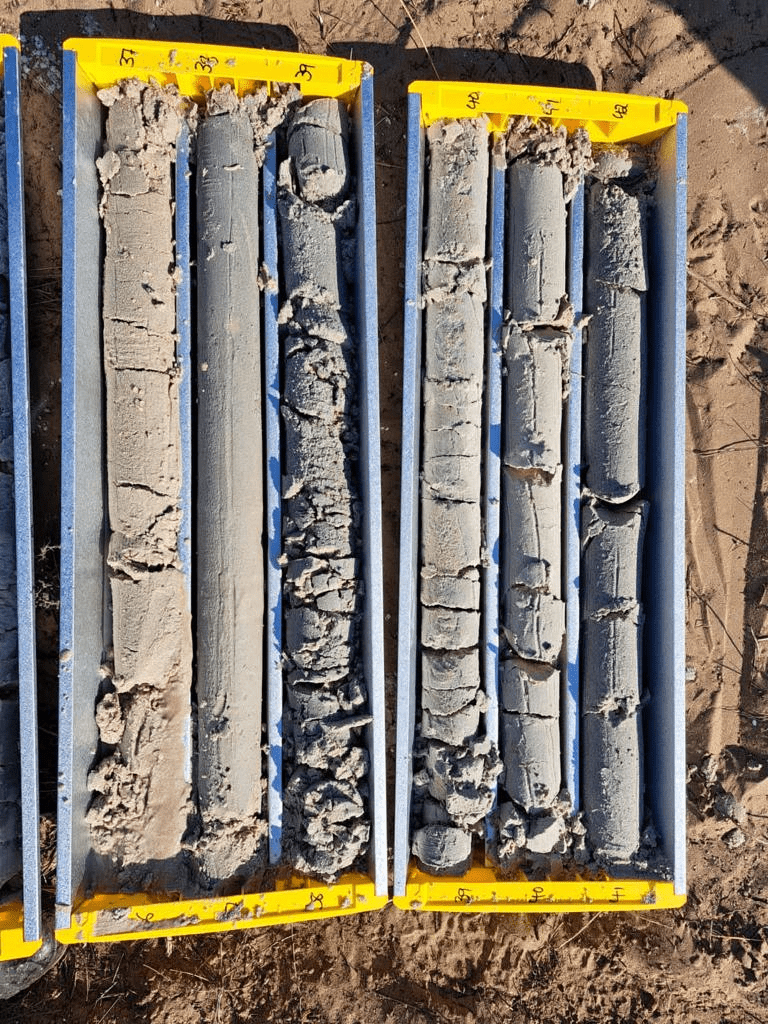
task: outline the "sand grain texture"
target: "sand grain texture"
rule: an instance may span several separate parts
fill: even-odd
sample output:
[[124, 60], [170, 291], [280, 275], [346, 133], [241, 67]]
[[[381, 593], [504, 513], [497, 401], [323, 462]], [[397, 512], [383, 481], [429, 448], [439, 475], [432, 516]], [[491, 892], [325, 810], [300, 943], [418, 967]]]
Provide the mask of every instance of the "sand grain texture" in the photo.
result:
[[107, 108], [105, 154], [97, 162], [104, 190], [102, 208], [106, 239], [103, 298], [105, 346], [108, 505], [110, 527], [109, 560], [113, 618], [113, 686], [120, 694], [119, 713], [98, 716], [107, 745], [88, 778], [95, 796], [87, 813], [95, 848], [123, 867], [136, 864], [146, 880], [146, 870], [170, 871], [169, 863], [179, 854], [191, 807], [189, 730], [192, 671], [191, 619], [186, 585], [179, 567], [178, 530], [180, 525], [181, 447], [178, 376], [175, 366], [175, 307], [172, 181], [173, 148], [183, 117], [183, 103], [172, 93], [130, 80], [100, 94]]

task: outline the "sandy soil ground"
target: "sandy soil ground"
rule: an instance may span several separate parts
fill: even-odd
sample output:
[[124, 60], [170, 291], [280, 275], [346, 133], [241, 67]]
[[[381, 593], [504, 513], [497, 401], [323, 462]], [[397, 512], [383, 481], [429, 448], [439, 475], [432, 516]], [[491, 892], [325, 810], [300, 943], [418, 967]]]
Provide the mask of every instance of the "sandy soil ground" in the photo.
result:
[[[300, 1022], [545, 1022], [672, 1021], [690, 1024], [768, 1023], [768, 486], [768, 8], [759, 0], [600, 0], [589, 10], [570, 0], [273, 0], [122, 0], [82, 10], [74, 3], [1, 0], [0, 29], [26, 36], [23, 81], [38, 569], [42, 772], [47, 904], [52, 907], [55, 774], [56, 618], [60, 409], [60, 109], [58, 45], [70, 35], [101, 34], [279, 47], [368, 59], [376, 69], [385, 566], [394, 566], [398, 523], [405, 109], [405, 86], [411, 78], [444, 77], [599, 88], [681, 98], [690, 106], [687, 503], [688, 803], [690, 897], [681, 911], [650, 914], [506, 917], [381, 913], [338, 921], [217, 937], [72, 949], [54, 971], [0, 1012], [7, 1024], [18, 1022]], [[387, 682], [394, 689], [397, 581], [393, 571], [386, 579]]]

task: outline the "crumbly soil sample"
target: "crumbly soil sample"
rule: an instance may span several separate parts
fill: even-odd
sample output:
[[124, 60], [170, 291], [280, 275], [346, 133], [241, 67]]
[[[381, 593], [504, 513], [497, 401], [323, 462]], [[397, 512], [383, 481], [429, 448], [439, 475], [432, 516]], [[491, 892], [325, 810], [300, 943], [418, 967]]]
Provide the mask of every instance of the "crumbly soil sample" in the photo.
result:
[[[562, 504], [561, 500], [562, 466], [550, 475], [535, 472], [503, 472], [503, 523], [505, 554], [501, 570], [502, 602], [510, 616], [514, 598], [509, 592], [514, 587], [550, 595], [559, 601], [562, 595]], [[555, 655], [560, 650], [555, 644]], [[551, 660], [547, 657], [536, 660]]]
[[562, 649], [565, 626], [565, 612], [563, 602], [550, 593], [533, 591], [526, 587], [514, 587], [507, 590], [502, 627], [505, 639], [513, 652], [521, 657], [554, 665], [558, 663]]
[[[95, 709], [101, 731], [100, 759], [88, 778], [95, 795], [88, 813], [95, 850], [110, 857], [119, 868], [167, 863], [178, 855], [190, 808], [188, 739], [192, 674], [192, 641], [189, 603], [179, 560], [181, 461], [178, 370], [176, 364], [172, 173], [175, 143], [186, 111], [176, 91], [126, 80], [98, 95], [108, 108], [105, 153], [97, 162], [103, 186], [102, 212], [106, 237], [103, 295], [104, 358], [106, 390], [108, 507], [111, 533], [108, 555], [112, 598], [114, 661], [103, 669], [108, 679]], [[140, 884], [152, 884], [145, 873]]]
[[479, 264], [486, 258], [486, 240], [487, 196], [489, 161], [489, 140], [487, 120], [481, 117], [436, 122], [427, 128], [428, 160], [429, 164], [427, 221], [424, 254], [425, 261], [437, 261], [449, 264]]
[[[433, 874], [462, 874], [470, 864], [473, 838], [493, 806], [494, 784], [500, 770], [498, 754], [488, 739], [477, 735], [478, 722], [476, 717], [472, 733], [450, 737], [448, 741], [423, 735], [414, 748], [415, 771], [413, 781], [414, 818], [418, 822], [412, 832], [412, 850], [423, 869]], [[451, 689], [442, 691], [449, 698]], [[446, 683], [450, 678], [450, 670], [445, 676]]]
[[633, 502], [619, 508], [612, 508], [592, 499], [582, 509], [583, 593], [582, 607], [587, 618], [608, 614], [620, 615], [637, 609], [641, 587], [642, 561], [642, 547], [649, 510], [648, 503], [643, 501]]
[[506, 758], [503, 781], [506, 792], [515, 803], [528, 813], [554, 805], [559, 793], [561, 776], [559, 722], [560, 675], [558, 671], [536, 663], [511, 659], [503, 663], [501, 673], [503, 748], [517, 754]]
[[535, 123], [525, 117], [511, 120], [504, 146], [509, 166], [507, 177], [506, 302], [515, 323], [530, 325], [558, 324], [567, 310], [566, 281], [566, 208], [584, 171], [592, 168], [591, 147], [587, 134], [581, 129], [568, 136], [564, 126], [553, 130], [545, 123]]
[[621, 503], [636, 496], [644, 484], [646, 379], [646, 294], [648, 286], [646, 259], [646, 219], [644, 195], [630, 193], [623, 182], [594, 180], [588, 189], [586, 311], [590, 315], [584, 350], [584, 408], [583, 433], [586, 485], [592, 493], [606, 502]]
[[198, 248], [197, 271], [198, 320], [197, 337], [197, 651], [197, 795], [203, 833], [199, 847], [206, 876], [220, 880], [235, 874], [252, 874], [265, 829], [256, 821], [261, 811], [261, 740], [264, 610], [264, 534], [260, 316], [258, 261], [259, 166], [251, 120], [242, 103], [230, 110], [218, 93], [212, 93], [208, 113], [198, 126], [196, 183]]
[[412, 850], [421, 865], [426, 867], [433, 874], [461, 875], [470, 868], [472, 859], [472, 836], [470, 832], [449, 824], [430, 824], [414, 830], [412, 838]]
[[562, 173], [563, 192], [566, 203], [570, 202], [585, 174], [594, 170], [595, 164], [591, 141], [585, 129], [579, 129], [569, 134], [565, 126], [553, 127], [545, 121], [534, 120], [527, 116], [511, 118], [503, 144], [503, 149], [507, 160], [511, 163], [518, 161], [556, 167]]
[[513, 120], [503, 144], [508, 166], [505, 303], [511, 317], [504, 339], [504, 353], [501, 602], [501, 624], [508, 650], [515, 656], [552, 665], [559, 664], [565, 630], [565, 608], [562, 598], [562, 438], [564, 403], [568, 392], [567, 365], [571, 339], [566, 329], [572, 315], [566, 293], [566, 244], [567, 204], [584, 169], [592, 166], [588, 136], [579, 131], [569, 136], [562, 127], [555, 130], [524, 118]]
[[422, 292], [425, 304], [421, 517], [421, 719], [414, 754], [412, 850], [423, 869], [436, 874], [461, 874], [471, 862], [472, 840], [492, 806], [494, 781], [500, 768], [496, 752], [482, 735], [482, 716], [487, 707], [480, 676], [480, 565], [482, 534], [481, 497], [481, 423], [485, 344], [485, 265], [489, 143], [487, 122], [482, 118], [435, 123], [427, 131], [429, 168]]
[[642, 607], [640, 601], [643, 539], [648, 508], [646, 502], [635, 502], [616, 510], [593, 499], [584, 506], [582, 514], [582, 658], [583, 796], [588, 839], [595, 856], [610, 863], [629, 861], [640, 846], [643, 808], [642, 739], [640, 707], [642, 694], [641, 669]]
[[284, 577], [285, 727], [288, 780], [285, 787], [284, 857], [296, 870], [331, 882], [366, 854], [370, 836], [367, 779], [369, 764], [365, 730], [371, 721], [361, 658], [361, 515], [357, 473], [358, 443], [356, 395], [357, 363], [354, 334], [348, 320], [356, 213], [349, 162], [349, 128], [346, 110], [339, 101], [318, 98], [297, 109], [287, 126], [289, 158], [280, 167], [278, 198], [281, 233], [281, 266], [285, 303], [281, 311], [284, 376], [281, 409], [284, 434], [283, 539], [286, 562]]
[[537, 470], [545, 474], [553, 474], [559, 469], [562, 438], [563, 412], [564, 365], [567, 356], [569, 336], [560, 331], [544, 328], [527, 331], [512, 323], [507, 337], [504, 352], [505, 391], [504, 395], [503, 464], [509, 468], [519, 470]]
[[567, 206], [583, 169], [591, 165], [589, 141], [582, 132], [569, 137], [563, 129], [552, 130], [523, 118], [512, 123], [504, 143], [508, 168], [505, 302], [510, 320], [504, 339], [500, 600], [501, 606], [501, 743], [504, 768], [498, 814], [498, 855], [502, 866], [511, 866], [523, 856], [563, 854], [573, 841], [573, 822], [565, 822], [570, 808], [561, 796], [560, 689], [565, 626], [562, 573], [563, 503], [562, 435], [568, 383], [567, 369], [572, 337], [567, 329], [572, 316], [566, 292]]
[[566, 207], [563, 191], [562, 174], [556, 166], [517, 160], [508, 170], [507, 286], [510, 310], [514, 320], [520, 323], [547, 324], [557, 319], [566, 291]]
[[630, 861], [637, 853], [641, 839], [643, 794], [642, 729], [639, 710], [629, 714], [611, 712], [604, 714], [585, 714], [582, 720], [582, 746], [583, 752], [582, 797], [587, 827], [587, 840], [596, 859], [606, 866]]
[[633, 500], [643, 489], [645, 468], [646, 338], [646, 294], [649, 286], [646, 247], [647, 192], [651, 179], [647, 153], [607, 150], [599, 155], [587, 191], [587, 244], [586, 311], [589, 315], [584, 351], [583, 441], [586, 491], [593, 496], [582, 508], [581, 639], [582, 791], [588, 844], [598, 863], [608, 866], [630, 862], [642, 856], [643, 784], [641, 703], [643, 610], [641, 602], [642, 548], [648, 504]]
[[562, 419], [566, 384], [565, 365], [569, 336], [553, 329], [523, 330], [513, 322], [505, 337], [505, 361], [502, 490], [501, 625], [508, 649], [518, 657], [554, 665], [559, 662], [565, 630], [565, 607], [562, 597]]
[[343, 104], [327, 100], [321, 100], [308, 103], [296, 111], [291, 122], [288, 145], [288, 149], [301, 194], [309, 202], [327, 204], [332, 210], [347, 194], [350, 186], [349, 145], [349, 123], [348, 114]]

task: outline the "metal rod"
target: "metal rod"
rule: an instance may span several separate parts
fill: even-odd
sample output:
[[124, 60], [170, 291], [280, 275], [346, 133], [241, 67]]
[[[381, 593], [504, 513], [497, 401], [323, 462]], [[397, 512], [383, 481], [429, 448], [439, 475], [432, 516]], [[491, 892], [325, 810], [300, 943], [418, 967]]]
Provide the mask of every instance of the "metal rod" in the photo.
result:
[[[498, 750], [499, 742], [499, 705], [498, 692], [499, 660], [499, 590], [498, 585], [500, 557], [499, 542], [500, 520], [502, 391], [502, 333], [504, 309], [505, 197], [506, 165], [494, 157], [491, 162], [490, 200], [489, 209], [491, 262], [488, 308], [488, 331], [486, 345], [486, 377], [483, 396], [484, 406], [484, 507], [486, 555], [483, 571], [483, 683], [488, 703], [485, 718], [486, 735]], [[485, 824], [486, 857], [492, 858], [497, 836], [493, 813], [487, 816]], [[494, 780], [494, 792], [498, 786]]]
[[262, 169], [264, 258], [268, 284], [264, 292], [264, 352], [265, 366], [266, 474], [265, 503], [267, 546], [267, 690], [268, 786], [269, 860], [272, 865], [280, 861], [282, 847], [283, 784], [282, 740], [283, 687], [282, 666], [282, 574], [280, 559], [282, 549], [280, 433], [280, 350], [278, 334], [278, 285], [279, 279], [276, 192], [277, 160], [275, 135], [268, 140], [265, 162]]
[[403, 409], [401, 455], [401, 499], [396, 742], [394, 864], [394, 895], [405, 895], [410, 849], [410, 818], [412, 775], [412, 750], [415, 726], [416, 684], [416, 657], [418, 646], [419, 455], [421, 398], [421, 276], [425, 138], [421, 122], [421, 96], [411, 93], [408, 98], [407, 153], [407, 200], [405, 254]]
[[21, 775], [22, 855], [24, 916], [24, 940], [35, 941], [41, 937], [41, 901], [39, 823], [34, 563], [28, 345], [23, 157], [21, 119], [19, 50], [10, 47], [3, 50], [3, 70], [5, 117], [11, 356], [12, 376], [17, 616]]
[[561, 709], [564, 779], [565, 787], [570, 796], [574, 811], [580, 808], [580, 757], [579, 738], [580, 694], [579, 671], [580, 608], [579, 603], [581, 501], [581, 411], [582, 389], [582, 331], [579, 325], [583, 310], [584, 210], [584, 184], [582, 180], [571, 202], [569, 213], [569, 230], [568, 293], [574, 308], [574, 322], [569, 371], [569, 391], [565, 419], [565, 474], [564, 491], [565, 521], [564, 596], [566, 603], [566, 661]]
[[368, 729], [368, 744], [371, 757], [370, 780], [370, 811], [372, 819], [372, 868], [376, 895], [385, 896], [388, 890], [386, 790], [385, 695], [383, 624], [383, 582], [379, 418], [378, 325], [373, 70], [365, 67], [357, 99], [358, 127], [356, 131], [359, 217], [357, 229], [357, 319], [361, 377], [360, 399], [361, 477], [363, 502], [364, 600], [363, 655], [372, 723]]

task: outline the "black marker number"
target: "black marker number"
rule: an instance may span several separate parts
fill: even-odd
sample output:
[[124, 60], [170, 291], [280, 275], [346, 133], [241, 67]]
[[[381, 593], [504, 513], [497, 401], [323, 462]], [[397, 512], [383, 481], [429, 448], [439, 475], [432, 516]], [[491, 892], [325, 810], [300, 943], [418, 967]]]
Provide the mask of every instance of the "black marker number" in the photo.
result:
[[194, 66], [195, 70], [207, 72], [212, 72], [218, 63], [218, 59], [214, 57], [204, 55], [200, 55]]
[[542, 886], [533, 886], [533, 894], [529, 902], [535, 904], [539, 902], [542, 898], [545, 890]]

